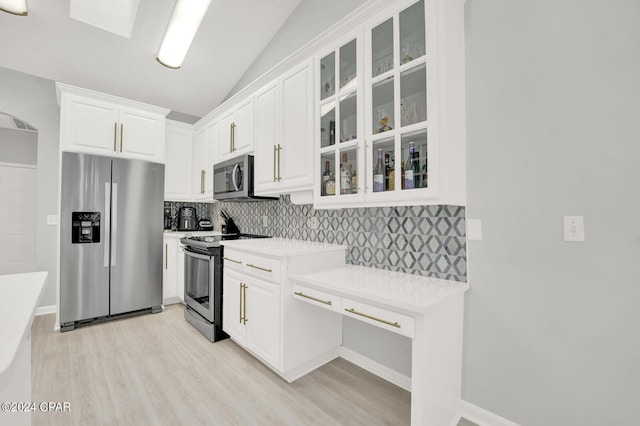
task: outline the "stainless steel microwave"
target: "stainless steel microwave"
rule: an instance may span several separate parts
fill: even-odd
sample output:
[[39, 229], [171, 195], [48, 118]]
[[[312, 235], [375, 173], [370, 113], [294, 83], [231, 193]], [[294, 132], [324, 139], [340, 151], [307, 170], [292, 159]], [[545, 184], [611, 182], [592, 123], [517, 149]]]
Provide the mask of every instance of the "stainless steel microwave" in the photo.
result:
[[214, 165], [214, 199], [222, 201], [252, 201], [273, 200], [278, 198], [254, 196], [254, 155], [244, 155]]

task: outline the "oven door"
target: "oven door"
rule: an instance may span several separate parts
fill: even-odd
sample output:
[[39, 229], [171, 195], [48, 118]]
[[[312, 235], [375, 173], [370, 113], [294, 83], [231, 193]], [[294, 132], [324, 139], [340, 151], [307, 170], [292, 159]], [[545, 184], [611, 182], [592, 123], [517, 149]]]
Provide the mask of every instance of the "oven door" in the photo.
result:
[[215, 256], [206, 255], [192, 252], [187, 249], [185, 251], [185, 303], [194, 310], [210, 322], [214, 323], [214, 305], [215, 299], [213, 291], [215, 276]]

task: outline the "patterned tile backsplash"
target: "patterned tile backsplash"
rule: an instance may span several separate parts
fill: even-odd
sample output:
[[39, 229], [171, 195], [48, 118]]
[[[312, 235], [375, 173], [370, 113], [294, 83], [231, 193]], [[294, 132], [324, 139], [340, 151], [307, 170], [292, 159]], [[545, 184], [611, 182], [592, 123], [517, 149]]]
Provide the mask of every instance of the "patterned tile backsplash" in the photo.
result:
[[[221, 222], [220, 210], [224, 209], [234, 220], [242, 232], [294, 239], [343, 244], [349, 246], [346, 258], [347, 263], [465, 282], [467, 278], [465, 225], [465, 208], [458, 206], [424, 206], [349, 208], [334, 210], [315, 210], [312, 205], [293, 205], [288, 196], [282, 196], [279, 200], [241, 203], [223, 202], [203, 205], [214, 224], [214, 229], [218, 229]], [[308, 220], [312, 217], [317, 218], [319, 227], [315, 230], [308, 226]], [[263, 226], [264, 217], [268, 226]]]
[[212, 213], [211, 208], [212, 204], [203, 203], [187, 202], [170, 202], [164, 201], [164, 209], [171, 208], [171, 229], [177, 229], [178, 221], [178, 217], [179, 211], [181, 207], [194, 207], [196, 211], [197, 220], [208, 219], [212, 219]]

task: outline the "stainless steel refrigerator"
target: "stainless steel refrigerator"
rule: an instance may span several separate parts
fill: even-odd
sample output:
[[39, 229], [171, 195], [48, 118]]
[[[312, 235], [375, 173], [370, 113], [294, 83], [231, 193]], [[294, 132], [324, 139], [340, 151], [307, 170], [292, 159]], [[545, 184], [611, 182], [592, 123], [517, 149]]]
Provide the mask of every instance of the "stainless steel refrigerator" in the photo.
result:
[[60, 325], [62, 331], [72, 330], [78, 325], [121, 317], [128, 314], [160, 311], [162, 302], [162, 260], [164, 177], [164, 165], [136, 160], [130, 160], [67, 152], [63, 152], [61, 168], [60, 265]]

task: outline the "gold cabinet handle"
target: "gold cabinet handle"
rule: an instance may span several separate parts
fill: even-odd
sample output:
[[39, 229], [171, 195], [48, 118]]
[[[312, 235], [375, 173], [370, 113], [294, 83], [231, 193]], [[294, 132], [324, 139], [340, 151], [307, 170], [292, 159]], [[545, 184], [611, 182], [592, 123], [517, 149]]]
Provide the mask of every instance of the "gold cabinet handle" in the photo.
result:
[[246, 298], [247, 300], [246, 291], [248, 286], [247, 286], [245, 282], [243, 290], [243, 295], [244, 311], [243, 324], [246, 324], [247, 320], [248, 322], [246, 311]]
[[165, 244], [165, 270], [168, 270], [168, 244]]
[[242, 264], [242, 262], [240, 261], [235, 260], [230, 258], [224, 257], [222, 258], [225, 260], [230, 261], [237, 264]]
[[113, 149], [115, 153], [117, 150], [117, 122], [114, 122], [114, 145]]
[[232, 139], [233, 141], [233, 131], [234, 123], [230, 123], [229, 143], [229, 152], [231, 153], [233, 150]]
[[325, 304], [331, 306], [332, 304], [332, 302], [319, 299], [313, 297], [305, 294], [301, 292], [294, 292], [294, 294], [317, 302]]
[[205, 192], [205, 178], [206, 170], [201, 170], [201, 194], [204, 194]]
[[231, 125], [233, 126], [232, 133], [232, 152], [234, 152], [236, 150], [235, 145], [235, 130], [236, 126], [235, 122]]
[[392, 326], [397, 328], [401, 328], [401, 325], [397, 322], [392, 322], [388, 321], [372, 316], [359, 312], [352, 308], [348, 309], [349, 308], [345, 308], [345, 311], [373, 320]]
[[278, 143], [277, 147], [278, 155], [278, 163], [277, 174], [278, 176], [277, 181], [279, 181], [281, 180], [280, 167], [281, 160], [280, 153], [282, 149], [282, 148]]
[[274, 145], [273, 148], [273, 178], [274, 182], [277, 182], [276, 171], [276, 151], [277, 153], [276, 145]]
[[247, 266], [256, 269], [261, 270], [267, 272], [272, 272], [272, 269], [263, 268], [252, 264], [247, 264]]
[[120, 152], [122, 152], [123, 146], [123, 123], [121, 123], [120, 126]]
[[242, 283], [240, 283], [239, 292], [240, 290], [239, 299], [239, 323], [241, 323], [242, 325], [243, 319], [243, 290], [244, 284]]

